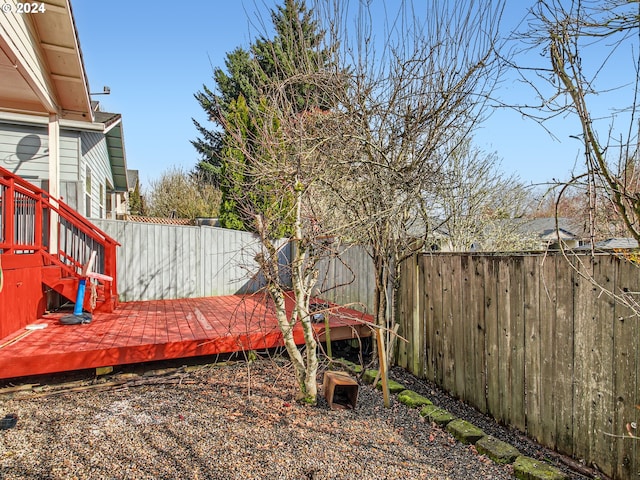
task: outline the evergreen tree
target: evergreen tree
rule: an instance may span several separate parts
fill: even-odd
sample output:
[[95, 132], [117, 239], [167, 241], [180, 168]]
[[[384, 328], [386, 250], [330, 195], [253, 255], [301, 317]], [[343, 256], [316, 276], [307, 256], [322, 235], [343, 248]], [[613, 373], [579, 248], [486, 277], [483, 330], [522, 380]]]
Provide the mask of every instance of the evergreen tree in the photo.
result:
[[[220, 181], [222, 196], [219, 218], [220, 225], [224, 227], [239, 230], [244, 230], [244, 221], [236, 200], [242, 193], [242, 186], [246, 164], [243, 152], [231, 144], [231, 136], [220, 156], [228, 161], [221, 162], [220, 175]], [[249, 110], [244, 96], [240, 95], [236, 100], [231, 101], [227, 115], [229, 124], [235, 126], [241, 137], [247, 139], [251, 126], [249, 118]]]
[[[241, 129], [244, 135], [258, 135], [255, 126], [251, 126], [252, 111], [258, 113], [265, 92], [273, 85], [286, 81], [287, 89], [284, 93], [290, 98], [296, 113], [315, 108], [328, 109], [330, 102], [322, 98], [320, 91], [307, 81], [308, 74], [315, 74], [326, 66], [328, 55], [317, 48], [323, 35], [303, 0], [285, 0], [283, 4], [270, 12], [275, 33], [272, 39], [262, 35], [247, 49], [237, 48], [227, 55], [225, 62], [226, 71], [216, 67], [213, 76], [216, 88], [212, 91], [205, 84], [202, 91], [196, 93], [195, 97], [214, 125], [213, 131], [193, 120], [200, 137], [192, 143], [201, 156], [201, 160], [196, 168], [212, 182], [220, 186], [223, 193], [220, 220], [222, 227], [246, 230], [252, 228], [247, 223], [249, 212], [239, 212], [236, 198], [243, 193], [243, 186], [246, 167], [243, 154], [235, 146], [227, 128]], [[269, 188], [265, 185], [262, 190], [266, 194], [260, 198], [254, 198], [254, 208], [259, 211], [270, 207]], [[280, 204], [284, 211], [288, 205], [280, 199]], [[279, 232], [286, 233], [286, 227]]]
[[230, 113], [237, 99], [241, 96], [247, 101], [251, 102], [257, 97], [255, 73], [255, 68], [250, 53], [240, 47], [227, 55], [225, 62], [228, 73], [216, 66], [213, 77], [217, 88], [218, 93], [214, 92], [204, 84], [202, 91], [196, 93], [195, 97], [201, 106], [215, 126], [214, 131], [202, 125], [194, 119], [193, 120], [200, 137], [191, 142], [201, 157], [196, 169], [213, 183], [219, 185], [221, 181], [224, 144], [224, 118]]
[[137, 179], [133, 190], [129, 193], [129, 213], [132, 215], [146, 215], [145, 208], [144, 199], [141, 193], [140, 188], [140, 183]]

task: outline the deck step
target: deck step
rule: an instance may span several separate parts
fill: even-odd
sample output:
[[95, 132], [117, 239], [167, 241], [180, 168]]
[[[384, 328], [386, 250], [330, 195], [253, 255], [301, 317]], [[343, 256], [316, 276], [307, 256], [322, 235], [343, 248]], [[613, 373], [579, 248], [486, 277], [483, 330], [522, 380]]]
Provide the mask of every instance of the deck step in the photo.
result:
[[[44, 284], [68, 300], [72, 302], [76, 301], [79, 278], [63, 276], [63, 270], [60, 266], [50, 265], [42, 267], [42, 280]], [[98, 284], [96, 288], [97, 297], [94, 311], [107, 312], [112, 312], [117, 302], [113, 295], [108, 295], [104, 285]], [[83, 304], [83, 309], [87, 311], [91, 311], [90, 285], [87, 287]]]
[[71, 301], [75, 301], [78, 281], [74, 278], [70, 277], [63, 277], [63, 272], [61, 267], [53, 265], [42, 267], [42, 281], [45, 285], [58, 293], [68, 300]]

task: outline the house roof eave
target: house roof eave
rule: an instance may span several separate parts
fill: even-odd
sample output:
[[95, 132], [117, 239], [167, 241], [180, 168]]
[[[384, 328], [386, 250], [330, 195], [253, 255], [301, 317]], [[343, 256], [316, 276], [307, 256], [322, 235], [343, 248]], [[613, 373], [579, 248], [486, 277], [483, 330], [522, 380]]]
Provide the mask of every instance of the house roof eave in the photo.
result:
[[0, 68], [3, 73], [3, 80], [0, 84], [0, 110], [7, 112], [23, 113], [46, 116], [56, 114], [62, 119], [89, 122], [93, 121], [88, 83], [73, 14], [69, 0], [52, 0], [46, 3], [46, 12], [42, 14], [21, 15], [15, 9], [0, 16]]
[[126, 153], [124, 143], [124, 138], [121, 119], [109, 127], [105, 134], [108, 154], [114, 182], [113, 187], [115, 191], [125, 192], [129, 190], [127, 171]]

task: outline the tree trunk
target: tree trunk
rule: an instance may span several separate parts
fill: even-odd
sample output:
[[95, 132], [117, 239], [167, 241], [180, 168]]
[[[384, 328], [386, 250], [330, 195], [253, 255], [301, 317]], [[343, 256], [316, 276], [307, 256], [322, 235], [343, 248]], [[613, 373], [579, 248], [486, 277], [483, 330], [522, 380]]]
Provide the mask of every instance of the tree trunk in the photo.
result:
[[295, 342], [293, 335], [293, 328], [294, 324], [289, 322], [285, 306], [284, 292], [274, 284], [267, 286], [270, 296], [274, 303], [275, 307], [276, 318], [280, 329], [283, 335], [283, 340], [287, 351], [294, 367], [299, 386], [302, 392], [306, 391], [305, 384], [305, 367], [304, 360]]
[[317, 352], [317, 343], [315, 339], [309, 312], [309, 301], [312, 289], [315, 283], [313, 274], [305, 264], [306, 256], [306, 249], [301, 243], [303, 237], [301, 216], [302, 208], [302, 190], [296, 181], [296, 213], [294, 247], [294, 257], [292, 261], [292, 283], [295, 302], [292, 323], [300, 320], [303, 331], [306, 349], [306, 364], [303, 370], [298, 371], [301, 387], [301, 402], [312, 404], [316, 404], [317, 398], [317, 382], [316, 378], [318, 365]]
[[[277, 322], [283, 336], [284, 344], [294, 368], [299, 390], [298, 401], [308, 404], [315, 404], [317, 400], [317, 371], [318, 367], [317, 346], [309, 312], [309, 301], [312, 289], [315, 284], [317, 273], [305, 264], [306, 256], [306, 250], [302, 244], [301, 207], [301, 192], [297, 192], [295, 232], [292, 241], [291, 275], [294, 298], [294, 304], [291, 317], [287, 316], [284, 290], [280, 283], [280, 276], [277, 250], [262, 228], [262, 222], [256, 217], [256, 222], [263, 246], [267, 249], [268, 256], [259, 256], [260, 267], [265, 277], [269, 294], [274, 303]], [[293, 334], [294, 326], [299, 321], [302, 326], [306, 350], [304, 358], [296, 344]]]

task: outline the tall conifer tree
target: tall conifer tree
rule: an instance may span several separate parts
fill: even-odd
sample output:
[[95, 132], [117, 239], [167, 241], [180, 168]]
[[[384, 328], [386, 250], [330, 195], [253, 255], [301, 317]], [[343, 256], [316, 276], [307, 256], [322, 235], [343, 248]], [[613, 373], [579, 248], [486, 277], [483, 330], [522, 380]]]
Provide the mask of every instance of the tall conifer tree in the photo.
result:
[[[225, 62], [226, 71], [218, 67], [214, 71], [215, 90], [203, 85], [203, 90], [196, 93], [195, 97], [214, 125], [213, 130], [193, 120], [200, 137], [191, 142], [202, 157], [197, 168], [221, 188], [223, 195], [219, 221], [223, 227], [246, 230], [252, 228], [247, 220], [248, 213], [239, 210], [237, 199], [243, 192], [242, 184], [246, 181], [240, 168], [242, 153], [235, 149], [227, 128], [241, 129], [244, 135], [259, 135], [251, 125], [252, 112], [258, 112], [265, 92], [273, 84], [289, 79], [286, 93], [291, 99], [297, 113], [313, 109], [328, 109], [330, 104], [313, 86], [304, 80], [306, 74], [316, 73], [326, 67], [328, 55], [318, 48], [323, 35], [303, 0], [285, 0], [284, 4], [271, 11], [271, 18], [274, 30], [274, 37], [260, 36], [248, 49], [238, 48], [227, 54]], [[269, 188], [265, 186], [265, 198], [255, 199], [257, 209], [265, 208], [269, 202], [268, 194]], [[286, 225], [273, 235], [287, 234]], [[257, 145], [260, 138], [255, 138]]]

